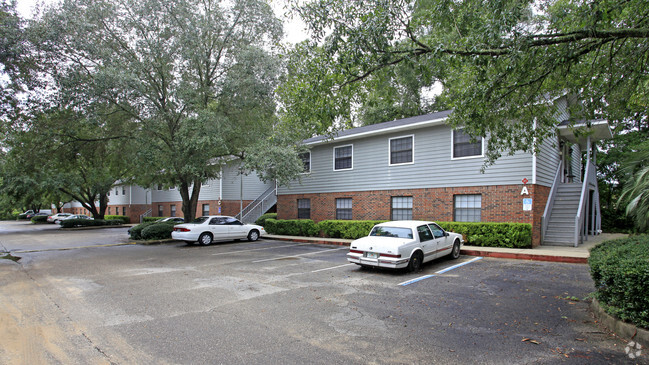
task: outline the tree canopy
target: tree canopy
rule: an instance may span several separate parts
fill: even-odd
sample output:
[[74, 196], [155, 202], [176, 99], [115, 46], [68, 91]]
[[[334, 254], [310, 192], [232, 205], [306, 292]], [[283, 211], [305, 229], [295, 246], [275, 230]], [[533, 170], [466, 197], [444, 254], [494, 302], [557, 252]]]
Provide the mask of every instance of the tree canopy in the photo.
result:
[[648, 100], [649, 10], [646, 1], [580, 1], [562, 0], [542, 1], [502, 0], [489, 1], [475, 0], [460, 1], [440, 0], [313, 0], [294, 2], [294, 6], [314, 35], [314, 40], [297, 46], [291, 57], [289, 81], [280, 89], [288, 121], [318, 126], [310, 131], [321, 133], [356, 121], [359, 109], [367, 110], [367, 105], [362, 96], [381, 75], [403, 65], [415, 70], [421, 80], [431, 83], [437, 81], [443, 85], [442, 104], [455, 109], [448, 122], [455, 126], [462, 125], [473, 136], [489, 136], [487, 156], [492, 163], [503, 151], [532, 150], [534, 138], [542, 138], [552, 134], [557, 123], [552, 101], [567, 93], [577, 95], [581, 102], [572, 112], [575, 117], [588, 119], [605, 118], [614, 123], [631, 117], [646, 125]]

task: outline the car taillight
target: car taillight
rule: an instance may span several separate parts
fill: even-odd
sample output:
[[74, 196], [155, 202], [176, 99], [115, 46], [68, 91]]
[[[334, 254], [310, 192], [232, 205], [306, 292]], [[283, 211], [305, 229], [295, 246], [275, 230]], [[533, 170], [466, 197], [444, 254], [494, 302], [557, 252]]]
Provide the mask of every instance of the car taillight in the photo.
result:
[[380, 256], [383, 257], [397, 258], [401, 258], [401, 255], [399, 254], [385, 254], [381, 253]]
[[187, 228], [178, 227], [173, 229], [175, 230], [173, 231], [182, 232], [188, 232], [191, 230]]
[[354, 250], [350, 249], [350, 253], [364, 254], [363, 253], [363, 251], [358, 250]]

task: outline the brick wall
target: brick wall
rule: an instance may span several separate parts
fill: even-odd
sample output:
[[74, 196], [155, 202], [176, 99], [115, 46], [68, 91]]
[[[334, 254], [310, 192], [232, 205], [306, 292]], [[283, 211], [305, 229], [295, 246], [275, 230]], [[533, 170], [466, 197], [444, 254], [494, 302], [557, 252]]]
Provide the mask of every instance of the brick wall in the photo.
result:
[[[196, 216], [203, 216], [203, 204], [209, 204], [209, 215], [219, 215], [236, 216], [240, 211], [240, 201], [229, 201], [225, 200], [221, 202], [221, 213], [218, 212], [218, 200], [199, 200], [197, 206]], [[176, 210], [175, 216], [182, 217], [184, 216], [182, 209], [182, 202], [178, 201], [179, 202], [168, 202], [152, 203], [152, 216], [162, 216], [167, 217], [171, 215], [171, 206], [175, 204]], [[244, 200], [243, 203], [244, 208], [253, 201], [248, 200]], [[158, 206], [162, 206], [163, 210], [162, 215], [159, 215]]]
[[[353, 205], [352, 214], [354, 220], [389, 220], [391, 212], [391, 196], [413, 196], [413, 219], [418, 220], [453, 221], [454, 195], [467, 194], [480, 194], [482, 198], [481, 218], [483, 222], [516, 222], [533, 224], [533, 246], [540, 246], [540, 235], [541, 219], [550, 188], [536, 185], [527, 185], [529, 195], [521, 196], [522, 185], [502, 185], [496, 186], [393, 190], [350, 192], [315, 194], [291, 194], [278, 196], [277, 210], [279, 219], [297, 219], [297, 200], [307, 198], [311, 200], [311, 219], [317, 222], [336, 218], [336, 198], [352, 198]], [[532, 211], [523, 211], [523, 198], [533, 198]]]

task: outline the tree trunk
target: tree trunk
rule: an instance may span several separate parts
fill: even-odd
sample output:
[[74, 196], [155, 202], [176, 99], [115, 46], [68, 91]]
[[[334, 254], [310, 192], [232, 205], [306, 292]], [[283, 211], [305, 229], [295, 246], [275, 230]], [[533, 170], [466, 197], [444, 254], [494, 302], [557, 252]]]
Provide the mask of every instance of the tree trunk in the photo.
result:
[[194, 220], [196, 216], [197, 207], [199, 194], [200, 194], [201, 184], [200, 180], [196, 179], [193, 182], [192, 192], [190, 196], [189, 188], [189, 184], [185, 181], [181, 182], [179, 189], [182, 199], [182, 209], [185, 222], [190, 222]]

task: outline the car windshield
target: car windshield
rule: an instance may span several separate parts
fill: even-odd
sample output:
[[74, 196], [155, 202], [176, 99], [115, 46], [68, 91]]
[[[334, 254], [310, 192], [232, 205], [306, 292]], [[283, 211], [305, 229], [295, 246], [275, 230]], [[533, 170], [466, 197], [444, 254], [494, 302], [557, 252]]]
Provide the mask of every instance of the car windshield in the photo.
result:
[[205, 222], [210, 218], [208, 217], [202, 216], [204, 217], [199, 217], [194, 219], [192, 222], [192, 223], [197, 224], [201, 224]]
[[412, 239], [413, 237], [412, 230], [408, 228], [395, 227], [381, 226], [375, 226], [370, 233], [370, 236], [390, 237], [399, 238], [405, 238]]

